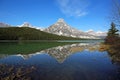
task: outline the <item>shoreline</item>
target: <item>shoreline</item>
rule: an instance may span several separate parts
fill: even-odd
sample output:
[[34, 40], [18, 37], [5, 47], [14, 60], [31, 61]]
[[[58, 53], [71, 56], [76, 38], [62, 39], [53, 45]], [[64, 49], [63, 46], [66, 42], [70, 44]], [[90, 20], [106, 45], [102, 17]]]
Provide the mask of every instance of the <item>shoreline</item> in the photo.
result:
[[103, 41], [103, 39], [83, 39], [79, 40], [0, 40], [0, 43], [5, 42], [81, 42], [84, 41], [82, 42], [86, 41], [88, 42], [95, 41]]

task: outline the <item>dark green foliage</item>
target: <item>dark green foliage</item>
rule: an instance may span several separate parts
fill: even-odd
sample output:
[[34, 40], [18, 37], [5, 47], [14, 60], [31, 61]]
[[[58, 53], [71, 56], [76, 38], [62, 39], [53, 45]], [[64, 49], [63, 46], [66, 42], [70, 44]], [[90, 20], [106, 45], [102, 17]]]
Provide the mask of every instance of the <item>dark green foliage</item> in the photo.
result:
[[117, 38], [119, 34], [117, 32], [120, 30], [117, 30], [115, 25], [112, 21], [111, 26], [111, 27], [108, 32], [108, 36], [117, 36]]
[[108, 32], [107, 36], [105, 40], [105, 43], [109, 44], [113, 44], [117, 42], [115, 41], [118, 41], [119, 37], [118, 31], [120, 30], [117, 30], [115, 25], [112, 21], [111, 26], [111, 27]]
[[105, 40], [105, 43], [109, 45], [110, 45], [108, 52], [111, 57], [113, 60], [114, 61], [120, 61], [120, 38], [118, 32], [120, 30], [117, 30], [115, 25], [112, 21], [111, 26], [110, 30], [109, 28], [108, 34]]
[[74, 38], [62, 36], [60, 36], [53, 34], [48, 33], [38, 30], [34, 28], [24, 27], [9, 27], [7, 28], [0, 28], [0, 40], [68, 40], [73, 39], [77, 39], [79, 38]]

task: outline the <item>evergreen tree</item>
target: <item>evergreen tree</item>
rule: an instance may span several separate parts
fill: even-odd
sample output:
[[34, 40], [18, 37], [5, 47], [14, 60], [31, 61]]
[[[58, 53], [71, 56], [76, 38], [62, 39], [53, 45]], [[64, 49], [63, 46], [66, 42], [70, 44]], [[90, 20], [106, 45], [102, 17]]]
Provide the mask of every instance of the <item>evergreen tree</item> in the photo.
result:
[[105, 43], [112, 44], [113, 44], [118, 40], [119, 36], [118, 31], [119, 31], [116, 27], [116, 26], [112, 21], [111, 26], [111, 27], [108, 32], [107, 36], [105, 40]]
[[108, 32], [108, 36], [117, 36], [120, 35], [116, 32], [120, 31], [116, 29], [116, 26], [112, 21], [111, 26], [111, 27]]

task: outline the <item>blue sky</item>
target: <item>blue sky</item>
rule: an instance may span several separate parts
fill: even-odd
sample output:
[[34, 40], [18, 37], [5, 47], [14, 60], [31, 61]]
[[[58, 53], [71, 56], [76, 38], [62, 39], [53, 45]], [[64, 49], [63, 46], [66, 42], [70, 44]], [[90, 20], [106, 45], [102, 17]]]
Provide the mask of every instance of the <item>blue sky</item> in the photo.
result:
[[109, 18], [108, 18], [110, 14], [111, 4], [111, 0], [0, 0], [0, 22], [4, 22], [13, 25], [20, 25], [24, 22], [28, 22], [35, 26], [44, 27], [46, 28], [47, 27], [51, 25], [56, 22], [59, 18], [63, 18], [68, 24], [77, 29], [81, 30], [86, 31], [90, 29], [92, 29], [96, 31], [107, 31], [107, 30], [109, 27], [110, 21], [109, 23]]

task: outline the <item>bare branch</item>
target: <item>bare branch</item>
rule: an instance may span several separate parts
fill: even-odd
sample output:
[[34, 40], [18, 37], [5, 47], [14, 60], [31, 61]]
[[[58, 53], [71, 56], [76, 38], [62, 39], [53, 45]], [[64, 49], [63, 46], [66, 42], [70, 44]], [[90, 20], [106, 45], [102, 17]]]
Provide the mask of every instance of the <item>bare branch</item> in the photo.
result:
[[120, 32], [120, 1], [118, 0], [112, 0], [113, 4], [113, 8], [112, 13], [114, 14], [111, 15], [112, 17], [111, 16], [113, 23], [114, 21], [117, 26]]

